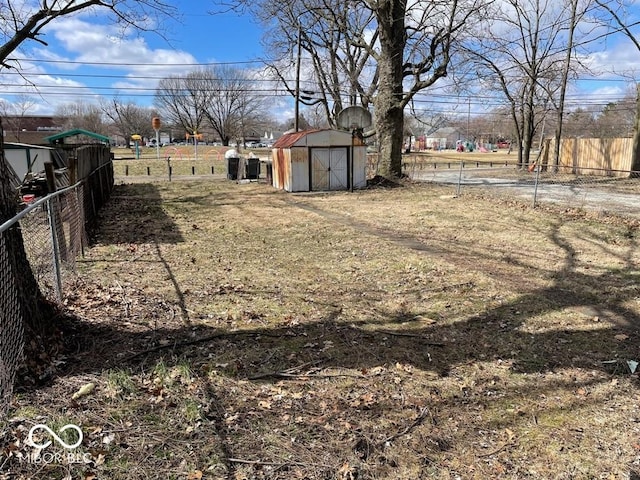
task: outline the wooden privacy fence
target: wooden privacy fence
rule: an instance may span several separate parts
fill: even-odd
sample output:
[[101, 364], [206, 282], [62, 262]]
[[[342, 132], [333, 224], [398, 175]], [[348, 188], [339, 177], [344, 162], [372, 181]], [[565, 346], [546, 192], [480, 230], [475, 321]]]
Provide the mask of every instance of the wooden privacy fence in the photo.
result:
[[[560, 156], [558, 165], [564, 172], [579, 175], [592, 175], [626, 177], [630, 175], [632, 161], [633, 143], [633, 138], [563, 138], [560, 144]], [[541, 166], [546, 167], [553, 165], [553, 157], [555, 149], [555, 139], [545, 139], [541, 160]]]

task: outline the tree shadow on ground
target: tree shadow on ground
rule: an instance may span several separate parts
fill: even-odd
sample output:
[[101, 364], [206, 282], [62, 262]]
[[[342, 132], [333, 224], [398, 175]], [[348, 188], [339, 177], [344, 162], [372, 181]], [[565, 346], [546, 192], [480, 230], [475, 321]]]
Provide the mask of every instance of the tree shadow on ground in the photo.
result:
[[[111, 244], [117, 243], [124, 244], [139, 244], [149, 242], [172, 244], [184, 242], [184, 238], [173, 220], [166, 213], [162, 207], [163, 200], [157, 185], [150, 183], [146, 184], [123, 184], [114, 186], [109, 202], [99, 213], [98, 223], [101, 227], [93, 234], [92, 243]], [[111, 220], [105, 223], [101, 220], [106, 214]]]
[[[639, 343], [640, 315], [627, 306], [637, 298], [640, 271], [630, 258], [619, 258], [623, 266], [616, 271], [593, 275], [582, 273], [576, 264], [577, 251], [559, 233], [561, 222], [556, 222], [549, 238], [564, 251], [564, 259], [553, 269], [553, 280], [548, 287], [531, 289], [513, 301], [489, 308], [461, 321], [413, 328], [403, 312], [385, 311], [382, 320], [352, 322], [338, 311], [332, 312], [323, 320], [293, 326], [257, 327], [234, 331], [187, 323], [176, 327], [160, 328], [146, 331], [122, 329], [116, 322], [106, 324], [72, 320], [67, 326], [75, 360], [70, 371], [97, 373], [102, 370], [136, 363], [161, 355], [188, 355], [193, 344], [208, 345], [215, 354], [215, 344], [222, 342], [240, 358], [255, 359], [237, 366], [232, 375], [247, 378], [264, 374], [268, 369], [294, 369], [297, 363], [315, 362], [319, 365], [364, 370], [380, 364], [399, 361], [410, 363], [417, 368], [445, 375], [455, 366], [472, 361], [510, 361], [512, 370], [520, 372], [543, 372], [566, 366], [585, 368], [608, 368], [602, 362], [614, 359], [640, 359]], [[285, 198], [285, 202], [320, 215], [334, 223], [347, 224], [360, 231], [420, 252], [425, 251], [445, 256], [455, 265], [466, 268], [471, 261], [478, 270], [495, 268], [495, 258], [489, 258], [484, 251], [461, 250], [458, 246], [443, 244], [428, 245], [429, 241], [406, 233], [394, 233], [363, 224], [339, 213], [327, 211]], [[568, 310], [577, 317], [593, 318], [593, 328], [579, 330], [569, 325], [549, 326], [539, 331], [528, 329], [527, 321], [540, 315]], [[176, 282], [170, 265], [163, 260], [160, 250], [156, 249], [176, 290], [180, 309], [186, 314], [183, 287]], [[128, 214], [120, 225], [123, 231], [140, 230], [139, 215]], [[170, 229], [158, 240], [154, 237], [154, 243], [184, 241], [177, 229]], [[160, 203], [158, 191], [150, 184], [152, 196], [143, 202], [149, 209]], [[334, 347], [328, 350], [303, 348], [306, 343], [330, 342]], [[270, 352], [268, 363], [254, 357], [253, 350]], [[309, 352], [301, 354], [291, 361], [290, 351]], [[114, 232], [106, 232], [106, 238], [121, 238]], [[503, 274], [498, 270], [493, 273], [498, 279]], [[387, 325], [398, 325], [397, 330], [390, 330]], [[90, 361], [89, 357], [100, 358], [98, 363]], [[630, 252], [638, 246], [634, 239]], [[611, 292], [607, 298], [602, 292]]]
[[[559, 235], [560, 222], [549, 236], [564, 254], [546, 287], [521, 289], [522, 293], [513, 300], [494, 305], [458, 321], [435, 321], [428, 326], [397, 310], [385, 310], [381, 304], [375, 319], [353, 321], [337, 306], [324, 305], [325, 316], [320, 320], [296, 323], [284, 321], [278, 325], [261, 325], [259, 320], [248, 319], [240, 330], [232, 330], [224, 325], [224, 318], [218, 325], [177, 322], [156, 328], [115, 318], [110, 322], [97, 322], [76, 318], [64, 319], [68, 347], [66, 368], [61, 375], [101, 374], [113, 370], [149, 371], [159, 361], [174, 365], [186, 360], [197, 373], [205, 365], [215, 364], [221, 375], [257, 385], [271, 385], [329, 369], [350, 371], [352, 375], [366, 377], [377, 367], [401, 364], [433, 374], [434, 380], [455, 375], [458, 367], [474, 363], [499, 362], [516, 373], [543, 374], [572, 368], [609, 373], [626, 374], [625, 360], [640, 360], [640, 315], [630, 306], [638, 297], [638, 269], [631, 258], [619, 258], [621, 266], [615, 273], [587, 274], [576, 263], [577, 251]], [[490, 257], [480, 248], [461, 251], [458, 245], [435, 244], [406, 232], [390, 232], [346, 219], [342, 215], [301, 206], [314, 213], [319, 213], [332, 222], [344, 224], [415, 251], [443, 255], [454, 265], [465, 269], [472, 263], [477, 270], [491, 271], [498, 256]], [[545, 394], [557, 390], [592, 386], [610, 380], [606, 374], [575, 379], [559, 378], [509, 389], [507, 384], [506, 398]], [[580, 320], [581, 329], [567, 323], [532, 327], [529, 321], [554, 312], [570, 313]], [[169, 264], [164, 262], [177, 294], [179, 307], [185, 314], [184, 287], [177, 282]], [[503, 272], [498, 268], [493, 274], [511, 285], [523, 279], [508, 279], [508, 268]], [[464, 390], [447, 402], [465, 406]], [[215, 401], [223, 405], [228, 400], [218, 392]], [[133, 217], [125, 226], [136, 228]], [[507, 426], [507, 417], [495, 423]], [[634, 240], [630, 250], [638, 247]]]

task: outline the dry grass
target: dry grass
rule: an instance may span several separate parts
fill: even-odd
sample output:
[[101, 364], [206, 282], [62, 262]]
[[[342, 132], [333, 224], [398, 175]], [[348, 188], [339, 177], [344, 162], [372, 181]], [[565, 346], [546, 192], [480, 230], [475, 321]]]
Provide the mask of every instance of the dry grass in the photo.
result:
[[[478, 196], [450, 197], [450, 191], [426, 184], [348, 193], [290, 195], [263, 185], [213, 181], [118, 185], [102, 216], [100, 229], [82, 263], [81, 281], [65, 302], [76, 318], [67, 319], [69, 351], [62, 373], [43, 386], [17, 394], [4, 433], [0, 462], [7, 478], [354, 479], [488, 478], [549, 479], [637, 478], [640, 459], [637, 375], [628, 374], [626, 360], [639, 360], [638, 224], [577, 211], [532, 210], [517, 203]], [[44, 466], [23, 460], [25, 433], [35, 423], [62, 425], [70, 422], [80, 424], [85, 435], [81, 451], [88, 454], [86, 464]], [[70, 395], [88, 381], [97, 384], [93, 393], [74, 401]]]
[[[119, 148], [114, 150], [114, 171], [117, 177], [137, 176], [160, 177], [168, 178], [170, 165], [172, 176], [226, 176], [227, 170], [224, 154], [230, 147], [199, 145], [197, 150], [192, 146], [176, 146], [162, 147], [157, 152], [155, 148], [141, 147], [137, 159], [134, 149]], [[263, 159], [269, 159], [272, 153], [269, 149], [261, 148], [240, 151], [242, 155], [246, 156], [252, 153]]]

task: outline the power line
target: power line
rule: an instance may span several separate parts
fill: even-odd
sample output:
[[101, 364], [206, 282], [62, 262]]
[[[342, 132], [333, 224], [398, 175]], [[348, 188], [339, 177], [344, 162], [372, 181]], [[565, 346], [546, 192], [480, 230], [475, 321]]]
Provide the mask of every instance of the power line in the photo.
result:
[[14, 61], [18, 62], [41, 63], [61, 64], [84, 65], [111, 66], [120, 67], [148, 67], [159, 66], [163, 67], [182, 66], [214, 66], [235, 65], [265, 63], [261, 60], [234, 61], [230, 62], [216, 62], [162, 63], [155, 62], [151, 63], [132, 63], [110, 62], [99, 62], [83, 61], [61, 60], [38, 59], [18, 58], [8, 58], [5, 62]]

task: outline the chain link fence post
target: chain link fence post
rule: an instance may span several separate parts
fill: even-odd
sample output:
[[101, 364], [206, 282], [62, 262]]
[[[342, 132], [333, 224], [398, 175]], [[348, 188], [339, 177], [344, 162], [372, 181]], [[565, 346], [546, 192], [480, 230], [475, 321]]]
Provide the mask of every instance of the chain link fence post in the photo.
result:
[[462, 178], [464, 163], [464, 161], [461, 161], [460, 164], [459, 173], [458, 178], [456, 191], [456, 195], [460, 195], [461, 192]]
[[540, 177], [541, 166], [538, 162], [538, 164], [536, 164], [536, 172], [534, 186], [532, 208], [535, 208], [537, 203], [537, 197], [539, 181]]
[[58, 233], [58, 215], [56, 215], [54, 203], [59, 199], [56, 197], [46, 200], [46, 205], [51, 237], [52, 252], [52, 262], [54, 277], [54, 281], [56, 298], [58, 302], [62, 302], [62, 281], [60, 265], [60, 249]]

